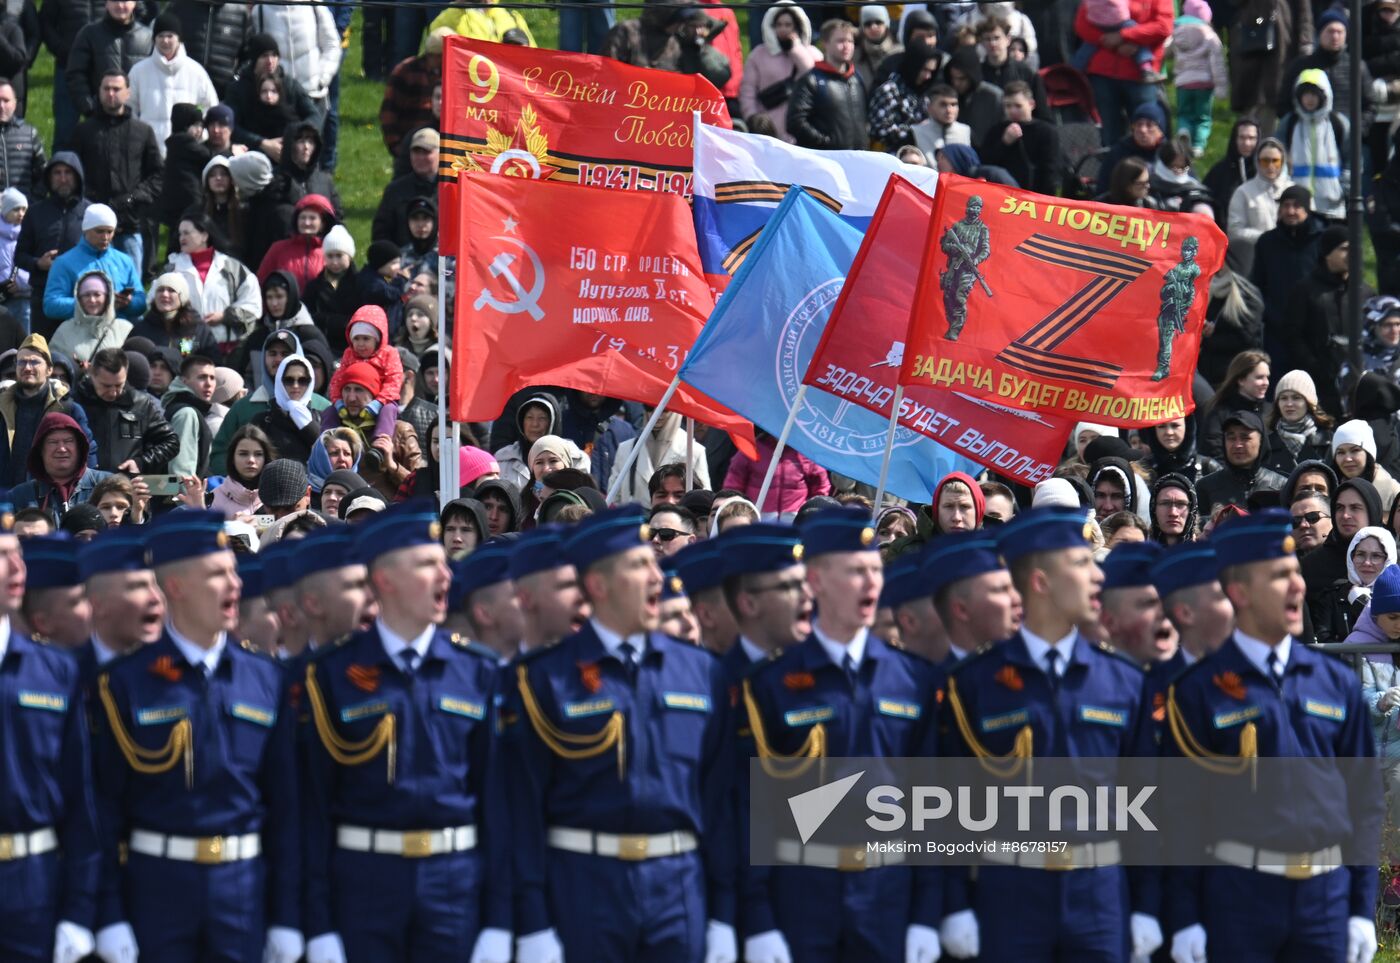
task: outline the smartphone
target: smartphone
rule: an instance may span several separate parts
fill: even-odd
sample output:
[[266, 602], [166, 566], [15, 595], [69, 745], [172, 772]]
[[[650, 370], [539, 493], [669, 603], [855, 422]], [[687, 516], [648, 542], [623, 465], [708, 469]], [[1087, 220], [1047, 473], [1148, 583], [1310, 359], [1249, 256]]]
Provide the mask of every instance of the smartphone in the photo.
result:
[[169, 475], [140, 475], [139, 478], [144, 481], [152, 496], [178, 496], [182, 490], [181, 476]]
[[260, 532], [272, 526], [276, 520], [274, 516], [270, 514], [258, 514], [252, 516], [252, 524], [255, 529]]

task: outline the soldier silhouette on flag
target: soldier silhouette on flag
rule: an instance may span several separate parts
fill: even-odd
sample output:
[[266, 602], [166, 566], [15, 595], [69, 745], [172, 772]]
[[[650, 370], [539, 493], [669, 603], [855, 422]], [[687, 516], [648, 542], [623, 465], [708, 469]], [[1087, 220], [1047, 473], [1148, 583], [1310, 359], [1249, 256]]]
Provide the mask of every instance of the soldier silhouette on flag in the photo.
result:
[[993, 293], [977, 266], [988, 258], [990, 251], [989, 228], [980, 218], [984, 200], [975, 194], [967, 200], [964, 218], [952, 224], [944, 231], [940, 241], [940, 248], [947, 256], [946, 268], [939, 274], [948, 326], [945, 339], [957, 341], [967, 318], [967, 301], [974, 283], [978, 283], [990, 298]]

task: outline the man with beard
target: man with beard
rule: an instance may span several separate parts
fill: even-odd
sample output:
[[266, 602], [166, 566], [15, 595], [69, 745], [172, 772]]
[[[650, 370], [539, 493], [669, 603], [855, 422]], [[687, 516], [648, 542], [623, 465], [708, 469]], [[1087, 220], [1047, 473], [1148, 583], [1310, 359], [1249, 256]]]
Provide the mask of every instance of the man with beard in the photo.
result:
[[941, 659], [935, 660], [947, 671], [973, 653], [1012, 637], [1021, 623], [1022, 600], [997, 550], [996, 537], [985, 531], [945, 535], [936, 540], [924, 555], [921, 568], [936, 609], [947, 632], [948, 644]]
[[563, 554], [563, 531], [555, 527], [540, 527], [523, 534], [511, 548], [508, 573], [525, 625], [520, 641], [520, 651], [527, 652], [550, 646], [579, 630], [589, 617], [590, 609], [583, 593], [577, 571]]

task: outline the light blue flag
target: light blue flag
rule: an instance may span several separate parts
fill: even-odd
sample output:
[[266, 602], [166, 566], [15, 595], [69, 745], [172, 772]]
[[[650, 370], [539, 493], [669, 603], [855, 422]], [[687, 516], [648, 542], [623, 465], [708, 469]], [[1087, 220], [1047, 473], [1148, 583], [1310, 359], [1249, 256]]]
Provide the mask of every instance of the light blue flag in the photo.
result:
[[[680, 378], [777, 437], [782, 432], [807, 369], [861, 243], [864, 234], [798, 187], [790, 188], [717, 305], [679, 372]], [[886, 444], [888, 419], [813, 387], [806, 392], [787, 444], [827, 469], [873, 486], [877, 485]], [[978, 466], [922, 435], [901, 427], [896, 433], [886, 490], [912, 501], [928, 502], [939, 480], [950, 471], [978, 472]]]

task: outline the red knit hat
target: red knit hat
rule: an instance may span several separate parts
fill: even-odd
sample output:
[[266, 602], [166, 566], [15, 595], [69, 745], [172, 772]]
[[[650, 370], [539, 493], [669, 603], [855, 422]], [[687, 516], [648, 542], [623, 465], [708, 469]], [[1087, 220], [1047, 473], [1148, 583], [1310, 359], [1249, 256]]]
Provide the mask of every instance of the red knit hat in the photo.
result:
[[375, 367], [366, 361], [356, 361], [346, 366], [342, 371], [342, 381], [343, 385], [357, 384], [366, 388], [372, 395], [377, 397], [381, 389], [381, 375]]

